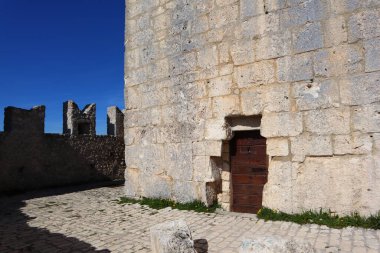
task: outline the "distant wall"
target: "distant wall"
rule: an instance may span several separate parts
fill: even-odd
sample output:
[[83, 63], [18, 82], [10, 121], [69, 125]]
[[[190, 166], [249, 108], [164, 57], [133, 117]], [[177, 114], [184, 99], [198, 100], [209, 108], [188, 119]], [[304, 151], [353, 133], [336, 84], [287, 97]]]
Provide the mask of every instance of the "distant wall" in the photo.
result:
[[5, 131], [0, 133], [0, 193], [29, 190], [47, 187], [69, 185], [90, 182], [124, 179], [125, 161], [124, 156], [124, 140], [122, 137], [108, 136], [96, 136], [93, 130], [91, 134], [73, 135], [67, 134], [63, 135], [59, 134], [44, 134], [44, 115], [45, 107], [39, 106], [28, 110], [12, 107], [5, 108]]
[[72, 137], [55, 134], [50, 134], [37, 136], [33, 136], [21, 134], [0, 133], [0, 192], [8, 192], [74, 184], [119, 179], [123, 179], [124, 171], [125, 167], [124, 162], [124, 144], [123, 139], [109, 136], [78, 136]]

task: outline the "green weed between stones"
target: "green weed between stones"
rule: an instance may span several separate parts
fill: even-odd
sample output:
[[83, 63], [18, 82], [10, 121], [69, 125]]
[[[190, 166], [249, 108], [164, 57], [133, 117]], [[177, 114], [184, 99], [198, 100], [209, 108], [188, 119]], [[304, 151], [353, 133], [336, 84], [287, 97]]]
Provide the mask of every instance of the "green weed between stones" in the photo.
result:
[[174, 201], [166, 199], [156, 199], [150, 198], [134, 199], [125, 197], [121, 197], [117, 202], [119, 204], [134, 204], [138, 203], [139, 204], [149, 206], [150, 208], [159, 210], [168, 207], [170, 207], [174, 209], [183, 210], [189, 210], [197, 212], [212, 213], [214, 213], [217, 208], [219, 208], [219, 204], [215, 203], [211, 206], [207, 207], [203, 202], [197, 201], [186, 203], [178, 203]]
[[362, 217], [356, 213], [349, 216], [340, 216], [330, 212], [321, 211], [317, 212], [307, 211], [300, 214], [289, 214], [277, 211], [272, 210], [264, 207], [257, 212], [257, 217], [266, 221], [270, 220], [275, 221], [287, 221], [296, 223], [301, 224], [312, 224], [325, 225], [332, 228], [341, 228], [350, 226], [355, 227], [360, 227], [370, 229], [380, 229], [380, 212], [376, 215], [372, 215], [369, 217]]

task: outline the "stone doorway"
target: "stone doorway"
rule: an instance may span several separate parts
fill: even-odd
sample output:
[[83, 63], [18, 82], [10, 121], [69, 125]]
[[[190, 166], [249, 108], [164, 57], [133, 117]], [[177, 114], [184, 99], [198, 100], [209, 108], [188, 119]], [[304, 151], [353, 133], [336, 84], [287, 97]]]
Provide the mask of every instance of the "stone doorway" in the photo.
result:
[[268, 158], [266, 154], [266, 139], [260, 135], [259, 129], [254, 131], [242, 131], [234, 133], [234, 137], [230, 142], [230, 160], [231, 180], [232, 202], [231, 208], [233, 212], [256, 213], [262, 206], [263, 189], [268, 177]]

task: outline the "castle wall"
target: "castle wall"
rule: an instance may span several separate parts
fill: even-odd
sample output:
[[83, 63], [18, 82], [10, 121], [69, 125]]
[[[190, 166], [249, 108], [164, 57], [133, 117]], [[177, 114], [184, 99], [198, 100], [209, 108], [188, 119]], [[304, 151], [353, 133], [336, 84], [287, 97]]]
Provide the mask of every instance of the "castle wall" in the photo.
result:
[[359, 212], [366, 215], [377, 212], [380, 206], [380, 2], [371, 0], [256, 0], [166, 0], [126, 0], [125, 100], [126, 195], [172, 198], [182, 202], [199, 199], [210, 204], [219, 195], [219, 200], [227, 210], [231, 202], [227, 142], [233, 133], [227, 118], [238, 117], [261, 116], [260, 131], [267, 140], [267, 152], [270, 157], [268, 182], [265, 186], [263, 205], [291, 213], [311, 209], [329, 209], [338, 213]]
[[122, 139], [109, 136], [75, 136], [71, 137], [57, 134], [49, 134], [37, 136], [19, 134], [3, 133], [0, 136], [0, 192], [9, 192], [27, 190], [57, 186], [69, 185], [82, 183], [123, 179], [125, 166], [124, 161], [124, 144]]
[[5, 123], [13, 127], [4, 127], [5, 131], [0, 133], [0, 193], [29, 190], [56, 186], [60, 186], [91, 182], [114, 180], [122, 180], [124, 176], [125, 165], [124, 158], [124, 142], [123, 138], [111, 136], [81, 135], [76, 135], [44, 134], [43, 128], [44, 124], [44, 113], [45, 107], [36, 107], [31, 110], [27, 110], [8, 106], [5, 110]]

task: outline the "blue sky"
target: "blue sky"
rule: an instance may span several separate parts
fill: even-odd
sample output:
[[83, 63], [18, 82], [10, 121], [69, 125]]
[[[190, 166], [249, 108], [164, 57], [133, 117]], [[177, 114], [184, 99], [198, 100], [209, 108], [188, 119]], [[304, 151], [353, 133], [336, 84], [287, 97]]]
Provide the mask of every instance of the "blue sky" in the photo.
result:
[[73, 99], [80, 107], [93, 102], [97, 104], [97, 134], [106, 134], [106, 106], [116, 105], [123, 110], [123, 74], [124, 0], [67, 0], [63, 1], [51, 0], [0, 0], [0, 131], [3, 131], [3, 108], [9, 105], [28, 109], [35, 105], [46, 105], [45, 132], [56, 133], [62, 133], [62, 105], [65, 100]]

